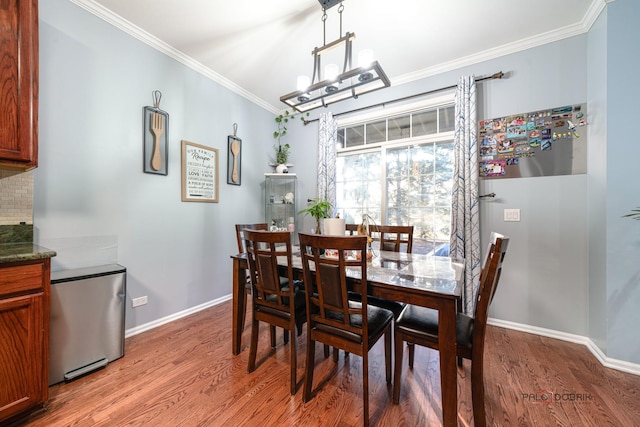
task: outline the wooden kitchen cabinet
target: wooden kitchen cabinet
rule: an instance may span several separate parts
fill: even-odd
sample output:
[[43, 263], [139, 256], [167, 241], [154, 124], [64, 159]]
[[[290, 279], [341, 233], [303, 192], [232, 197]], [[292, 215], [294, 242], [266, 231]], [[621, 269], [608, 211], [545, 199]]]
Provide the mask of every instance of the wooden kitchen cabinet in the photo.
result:
[[43, 407], [48, 398], [49, 354], [50, 258], [4, 263], [0, 263], [0, 425], [9, 420], [13, 420], [26, 415], [31, 411]]
[[0, 168], [6, 169], [29, 170], [37, 167], [38, 157], [38, 80], [39, 76], [38, 61], [38, 0], [0, 0], [0, 7], [0, 154]]

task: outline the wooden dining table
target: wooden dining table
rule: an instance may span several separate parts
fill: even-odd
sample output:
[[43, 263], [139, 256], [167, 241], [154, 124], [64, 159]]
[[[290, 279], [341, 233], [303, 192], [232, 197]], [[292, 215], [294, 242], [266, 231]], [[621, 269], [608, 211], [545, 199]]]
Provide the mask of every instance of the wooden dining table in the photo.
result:
[[[448, 257], [381, 251], [374, 251], [374, 255], [367, 267], [367, 278], [366, 291], [370, 295], [387, 299], [431, 308], [438, 310], [439, 328], [439, 343], [443, 426], [457, 426], [456, 318], [464, 276], [464, 265], [462, 260], [454, 260]], [[235, 356], [240, 353], [247, 297], [246, 281], [248, 265], [246, 254], [231, 255], [233, 262], [233, 301], [232, 352]], [[347, 273], [355, 292], [365, 292], [363, 285], [359, 279], [359, 269], [348, 269]], [[302, 263], [298, 247], [294, 248], [292, 259], [294, 272], [302, 274]]]

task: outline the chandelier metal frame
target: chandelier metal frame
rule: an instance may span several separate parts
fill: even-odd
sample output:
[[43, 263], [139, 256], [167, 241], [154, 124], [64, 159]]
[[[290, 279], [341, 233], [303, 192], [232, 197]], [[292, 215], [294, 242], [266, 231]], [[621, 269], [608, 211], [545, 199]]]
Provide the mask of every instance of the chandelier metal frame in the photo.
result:
[[[281, 101], [297, 111], [306, 112], [322, 106], [326, 107], [333, 103], [352, 98], [356, 99], [361, 95], [390, 86], [390, 81], [378, 61], [373, 61], [368, 65], [354, 67], [352, 58], [353, 44], [355, 33], [347, 32], [341, 37], [329, 43], [326, 43], [326, 3], [331, 7], [337, 3], [324, 0], [318, 0], [323, 7], [323, 15], [324, 37], [322, 46], [313, 48], [312, 54], [314, 63], [313, 68], [313, 75], [310, 86], [305, 89], [300, 89], [280, 97]], [[322, 55], [328, 51], [340, 47], [344, 47], [344, 59], [341, 73], [334, 78], [324, 76], [322, 72]], [[344, 7], [341, 1], [338, 11], [340, 15], [340, 34], [342, 34], [342, 12]]]

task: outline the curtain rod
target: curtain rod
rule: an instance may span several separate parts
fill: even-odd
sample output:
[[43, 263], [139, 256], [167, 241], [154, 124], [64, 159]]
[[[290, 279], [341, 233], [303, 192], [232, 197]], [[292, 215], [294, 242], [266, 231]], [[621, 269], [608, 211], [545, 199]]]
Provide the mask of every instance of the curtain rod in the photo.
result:
[[[382, 106], [385, 107], [386, 105], [403, 101], [443, 91], [453, 89], [457, 87], [457, 84], [432, 90], [400, 98], [371, 105], [335, 114], [334, 117], [361, 111]], [[504, 77], [504, 73], [501, 71], [495, 73], [490, 76], [482, 77], [475, 80], [476, 82], [480, 82], [488, 80], [498, 79], [502, 79]], [[304, 120], [304, 125], [314, 122], [319, 120], [319, 118], [308, 120]]]

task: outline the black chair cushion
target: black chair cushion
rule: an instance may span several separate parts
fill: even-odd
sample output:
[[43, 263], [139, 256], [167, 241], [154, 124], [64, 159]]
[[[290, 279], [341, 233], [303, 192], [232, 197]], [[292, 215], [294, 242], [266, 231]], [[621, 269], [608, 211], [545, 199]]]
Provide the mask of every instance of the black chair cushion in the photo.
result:
[[[369, 305], [367, 307], [368, 328], [369, 336], [374, 337], [380, 335], [393, 318], [393, 313], [386, 309]], [[316, 323], [316, 328], [334, 334], [339, 335], [355, 342], [360, 342], [362, 338], [360, 335], [324, 324]], [[362, 315], [350, 315], [350, 320], [353, 327], [362, 327]], [[330, 312], [326, 317], [342, 322], [344, 318], [341, 312]], [[363, 306], [358, 302], [350, 301], [349, 303], [351, 308], [360, 308]]]
[[[389, 310], [393, 313], [395, 319], [397, 319], [400, 314], [405, 306], [405, 304], [400, 302], [385, 299], [371, 296], [368, 296], [367, 301], [368, 305], [371, 305]], [[348, 296], [349, 300], [358, 302], [362, 302], [362, 296], [358, 293], [349, 291]]]
[[[411, 305], [409, 304], [397, 319], [395, 324], [397, 329], [403, 332], [430, 340], [437, 341], [438, 337], [438, 311], [433, 309]], [[471, 349], [472, 343], [474, 319], [467, 315], [458, 312], [456, 322], [457, 345]]]

